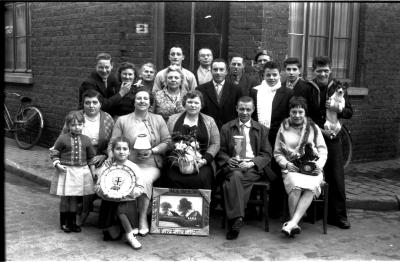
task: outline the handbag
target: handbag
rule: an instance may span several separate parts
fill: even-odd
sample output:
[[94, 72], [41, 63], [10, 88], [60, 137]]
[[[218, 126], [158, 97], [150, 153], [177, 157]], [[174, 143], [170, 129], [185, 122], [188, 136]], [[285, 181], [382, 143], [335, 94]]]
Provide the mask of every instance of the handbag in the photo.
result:
[[315, 171], [317, 167], [315, 163], [313, 162], [308, 161], [303, 163], [302, 163], [298, 166], [299, 170], [299, 173], [301, 173], [305, 175], [316, 176], [319, 174], [316, 172]]

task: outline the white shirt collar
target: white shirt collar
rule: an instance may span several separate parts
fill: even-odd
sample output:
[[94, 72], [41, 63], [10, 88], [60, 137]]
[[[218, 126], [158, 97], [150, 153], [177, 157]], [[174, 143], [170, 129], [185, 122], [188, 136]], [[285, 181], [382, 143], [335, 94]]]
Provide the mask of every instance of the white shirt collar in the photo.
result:
[[225, 80], [224, 80], [220, 83], [219, 84], [217, 83], [213, 80], [212, 79], [214, 87], [217, 87], [215, 86], [219, 85], [223, 86], [225, 82]]
[[239, 120], [239, 126], [240, 126], [244, 125], [245, 127], [250, 128], [251, 126], [251, 119], [249, 120], [245, 123], [244, 123]]

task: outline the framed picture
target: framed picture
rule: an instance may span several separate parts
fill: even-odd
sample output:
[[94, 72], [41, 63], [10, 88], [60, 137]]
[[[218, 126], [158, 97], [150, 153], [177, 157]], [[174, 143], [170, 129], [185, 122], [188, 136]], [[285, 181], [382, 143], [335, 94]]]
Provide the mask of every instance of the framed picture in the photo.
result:
[[161, 188], [154, 187], [153, 190], [152, 215], [151, 224], [151, 233], [183, 235], [190, 235], [209, 236], [209, 210], [211, 198], [211, 190], [197, 189], [183, 189]]

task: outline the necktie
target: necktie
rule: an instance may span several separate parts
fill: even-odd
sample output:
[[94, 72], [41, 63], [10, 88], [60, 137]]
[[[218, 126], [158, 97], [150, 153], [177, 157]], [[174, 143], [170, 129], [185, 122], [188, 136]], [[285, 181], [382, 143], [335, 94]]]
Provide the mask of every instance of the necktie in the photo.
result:
[[107, 79], [103, 79], [105, 87], [106, 91], [107, 89]]
[[246, 139], [245, 126], [243, 123], [240, 128], [241, 134], [243, 137], [242, 149], [240, 154], [241, 158], [245, 158], [246, 156], [246, 149], [247, 143]]
[[216, 86], [217, 98], [218, 104], [220, 101], [221, 93], [222, 85], [221, 84], [217, 84]]

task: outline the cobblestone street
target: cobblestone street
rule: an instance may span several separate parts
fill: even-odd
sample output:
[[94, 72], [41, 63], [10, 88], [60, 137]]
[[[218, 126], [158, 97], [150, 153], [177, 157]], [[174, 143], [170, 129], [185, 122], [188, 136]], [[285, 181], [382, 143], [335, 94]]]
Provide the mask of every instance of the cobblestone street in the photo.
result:
[[255, 221], [250, 221], [245, 224], [238, 239], [234, 241], [225, 240], [224, 230], [219, 227], [219, 221], [216, 217], [211, 219], [210, 237], [196, 237], [161, 235], [151, 235], [139, 239], [144, 247], [140, 251], [135, 251], [122, 241], [112, 242], [103, 242], [101, 231], [94, 226], [97, 218], [96, 212], [91, 214], [82, 233], [74, 233], [66, 234], [59, 230], [58, 198], [48, 194], [48, 188], [36, 184], [7, 172], [6, 177], [5, 191], [6, 199], [5, 205], [6, 217], [6, 260], [189, 260], [283, 260], [314, 259], [335, 260], [339, 259], [352, 260], [400, 260], [400, 211], [378, 212], [353, 209], [349, 211], [352, 228], [348, 230], [341, 230], [335, 227], [329, 226], [327, 235], [323, 235], [321, 221], [314, 225], [306, 223], [302, 223], [303, 233], [294, 239], [288, 239], [280, 233], [280, 220], [272, 220], [269, 233], [263, 232], [261, 222]]

